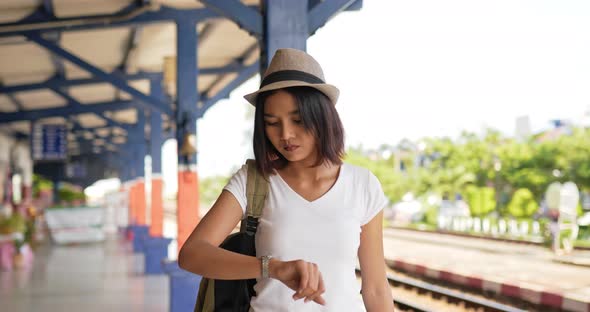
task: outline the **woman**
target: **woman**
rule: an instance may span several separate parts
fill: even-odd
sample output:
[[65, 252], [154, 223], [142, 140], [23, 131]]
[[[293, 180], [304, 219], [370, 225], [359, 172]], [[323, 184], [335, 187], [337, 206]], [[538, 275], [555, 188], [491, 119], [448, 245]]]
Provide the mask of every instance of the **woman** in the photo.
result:
[[[320, 65], [310, 56], [304, 52], [292, 49], [279, 49], [274, 56], [258, 91], [244, 97], [256, 107], [254, 131], [254, 149], [258, 170], [269, 180], [269, 191], [256, 236], [256, 258], [227, 251], [217, 247], [245, 215], [247, 170], [245, 166], [234, 175], [214, 205], [192, 233], [180, 251], [179, 264], [183, 269], [204, 276], [217, 279], [257, 279], [256, 296], [251, 299], [251, 306], [254, 311], [364, 311], [363, 304], [367, 311], [393, 311], [393, 301], [385, 270], [382, 236], [382, 209], [387, 202], [377, 178], [366, 169], [342, 163], [344, 149], [343, 128], [335, 107], [339, 92], [337, 88], [325, 83]], [[360, 288], [355, 275], [357, 255], [362, 273], [362, 300], [359, 294]]]

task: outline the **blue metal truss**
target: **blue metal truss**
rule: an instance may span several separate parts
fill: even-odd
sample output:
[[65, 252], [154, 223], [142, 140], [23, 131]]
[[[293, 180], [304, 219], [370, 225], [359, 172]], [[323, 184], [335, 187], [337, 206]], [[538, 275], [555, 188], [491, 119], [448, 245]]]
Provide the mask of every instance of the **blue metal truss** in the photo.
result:
[[[178, 21], [182, 19], [191, 19], [196, 22], [203, 21], [207, 19], [223, 17], [209, 8], [189, 9], [177, 9], [165, 6], [155, 7], [149, 5], [139, 6], [133, 4], [116, 14], [92, 16], [83, 16], [64, 19], [60, 19], [49, 15], [41, 8], [19, 22], [0, 24], [0, 37], [11, 36], [21, 36], [31, 32], [35, 32], [39, 31], [43, 32], [56, 31], [101, 29], [126, 26]], [[247, 6], [245, 7], [256, 12], [260, 9], [256, 6]]]
[[[65, 92], [57, 88], [51, 88], [54, 92], [58, 94], [65, 99], [68, 103], [68, 107], [75, 107], [80, 109], [84, 109], [85, 105], [83, 104], [82, 104]], [[124, 125], [109, 118], [103, 115], [99, 116], [106, 121], [107, 126], [112, 127], [119, 127], [125, 129], [127, 125]]]
[[50, 117], [60, 116], [64, 117], [74, 115], [85, 113], [91, 113], [100, 114], [106, 111], [117, 111], [136, 107], [136, 104], [132, 101], [115, 101], [111, 102], [97, 103], [89, 105], [77, 106], [67, 106], [37, 110], [13, 112], [11, 113], [4, 113], [0, 114], [0, 123], [6, 123], [20, 121], [32, 120]]
[[[196, 133], [196, 118], [197, 104], [199, 97], [197, 82], [198, 73], [197, 62], [197, 57], [198, 49], [196, 49], [198, 41], [198, 37], [196, 31], [196, 24], [191, 20], [181, 20], [177, 22], [177, 63], [177, 75], [176, 79], [177, 87], [176, 116], [175, 115], [176, 126], [176, 138], [177, 142], [183, 142], [184, 135]], [[197, 157], [184, 157], [179, 154], [179, 164], [194, 164]]]
[[54, 11], [53, 0], [43, 0], [43, 8], [47, 15], [50, 16], [55, 16]]
[[132, 25], [131, 33], [128, 41], [127, 46], [123, 60], [119, 68], [121, 72], [128, 72], [127, 68], [129, 65], [129, 60], [131, 56], [132, 51], [138, 46], [142, 30], [142, 27], [138, 25], [134, 25], [133, 27]]
[[[150, 130], [149, 137], [149, 150], [152, 160], [152, 172], [159, 175], [162, 171], [161, 165], [162, 161], [162, 146], [164, 142], [164, 136], [162, 130], [162, 116], [159, 112], [152, 110], [149, 117]], [[150, 82], [150, 92], [153, 97], [164, 99], [166, 96], [162, 87], [161, 80], [152, 79]]]
[[[52, 53], [51, 52], [50, 57], [52, 62], [55, 68], [55, 76], [60, 77], [65, 77], [65, 66], [63, 60], [59, 57]], [[49, 33], [55, 37], [51, 39], [55, 44], [59, 45], [59, 43], [61, 39], [61, 33], [59, 32], [58, 32]]]
[[[0, 94], [5, 94], [17, 92], [30, 91], [54, 87], [57, 88], [77, 86], [100, 83], [104, 83], [104, 80], [95, 77], [78, 79], [71, 79], [67, 80], [62, 77], [55, 76], [47, 80], [39, 83], [23, 84], [21, 85], [5, 86], [0, 85]], [[200, 75], [206, 75], [225, 74], [237, 72], [243, 70], [245, 67], [238, 62], [233, 62], [227, 65], [219, 67], [201, 68], [199, 70]], [[158, 72], [140, 72], [132, 74], [126, 74], [119, 71], [109, 73], [125, 80], [154, 79], [162, 79], [162, 73]]]
[[20, 111], [24, 109], [24, 107], [21, 101], [16, 98], [13, 93], [9, 93], [5, 95], [14, 103], [14, 104], [17, 108], [17, 111]]
[[172, 110], [168, 104], [153, 98], [128, 85], [125, 80], [116, 77], [105, 72], [97, 67], [92, 65], [69, 52], [60, 47], [54, 43], [43, 38], [38, 34], [30, 34], [25, 35], [30, 39], [51, 52], [64, 58], [83, 69], [91, 73], [105, 82], [109, 82], [114, 86], [128, 93], [136, 99], [140, 100], [135, 103], [142, 103], [144, 108], [149, 109], [154, 108], [165, 114], [172, 115]]
[[235, 22], [240, 27], [252, 35], [258, 38], [262, 38], [263, 28], [263, 20], [259, 10], [247, 6], [236, 0], [201, 0], [200, 2], [205, 4], [209, 8]]
[[[51, 60], [55, 68], [56, 76], [65, 77], [65, 67], [62, 59], [58, 57], [51, 53]], [[42, 8], [46, 14], [46, 15], [51, 17], [55, 17], [54, 9], [53, 0], [43, 0], [43, 4]], [[54, 32], [47, 32], [47, 38], [59, 45], [61, 38], [61, 33], [56, 31]]]
[[[104, 80], [96, 77], [79, 79], [66, 79], [62, 77], [54, 76], [47, 80], [37, 83], [26, 84], [10, 86], [0, 86], [0, 94], [19, 92], [36, 90], [50, 88], [60, 88], [78, 86], [91, 84], [104, 83]], [[150, 78], [161, 76], [161, 73], [153, 73], [141, 72], [134, 74], [122, 74], [118, 72], [114, 72], [110, 74], [125, 80], [152, 79]]]
[[237, 87], [255, 75], [259, 71], [260, 67], [260, 63], [257, 61], [251, 65], [246, 67], [239, 73], [237, 77], [228, 84], [221, 90], [211, 98], [204, 98], [201, 104], [198, 109], [197, 118], [202, 117], [208, 109], [221, 99], [228, 98], [230, 93]]

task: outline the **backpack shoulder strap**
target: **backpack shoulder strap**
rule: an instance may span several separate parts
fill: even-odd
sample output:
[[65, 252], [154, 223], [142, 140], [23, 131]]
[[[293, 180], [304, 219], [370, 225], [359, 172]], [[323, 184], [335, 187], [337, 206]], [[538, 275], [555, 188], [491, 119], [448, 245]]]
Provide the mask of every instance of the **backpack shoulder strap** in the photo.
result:
[[[268, 182], [259, 172], [256, 165], [256, 161], [252, 159], [248, 159], [246, 163], [247, 167], [247, 183], [246, 187], [247, 203], [247, 218], [243, 220], [241, 230], [244, 231], [253, 226], [252, 230], [255, 232], [257, 224], [257, 220], [261, 215], [268, 192], [269, 187]], [[256, 219], [256, 223], [249, 226], [246, 225], [247, 221], [252, 218]]]

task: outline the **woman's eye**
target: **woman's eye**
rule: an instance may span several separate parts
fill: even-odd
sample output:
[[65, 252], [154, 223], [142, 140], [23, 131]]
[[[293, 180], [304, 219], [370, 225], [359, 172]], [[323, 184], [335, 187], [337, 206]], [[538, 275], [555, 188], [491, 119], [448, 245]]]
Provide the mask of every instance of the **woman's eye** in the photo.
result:
[[279, 123], [277, 122], [265, 122], [265, 125], [268, 126], [275, 126]]
[[293, 122], [297, 124], [301, 124], [302, 122], [303, 121], [299, 119], [297, 120], [293, 120]]

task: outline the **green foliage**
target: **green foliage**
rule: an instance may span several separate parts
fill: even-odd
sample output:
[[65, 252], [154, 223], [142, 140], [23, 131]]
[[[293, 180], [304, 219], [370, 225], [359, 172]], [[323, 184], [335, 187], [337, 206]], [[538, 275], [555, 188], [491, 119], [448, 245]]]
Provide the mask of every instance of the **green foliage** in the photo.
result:
[[80, 200], [84, 201], [86, 198], [84, 193], [79, 191], [76, 191], [72, 189], [66, 187], [62, 187], [58, 192], [58, 197], [60, 201], [71, 202], [76, 200]]
[[364, 155], [360, 149], [352, 149], [347, 152], [344, 161], [348, 163], [369, 169], [378, 179], [381, 183], [385, 194], [392, 201], [400, 201], [403, 195], [409, 192], [414, 192], [417, 190], [419, 182], [419, 177], [415, 174], [405, 174], [397, 172], [393, 169], [393, 163], [391, 158], [388, 159], [372, 160]]
[[514, 194], [511, 201], [508, 205], [507, 210], [512, 216], [519, 218], [523, 218], [530, 217], [538, 210], [539, 206], [535, 200], [533, 195], [531, 191], [527, 189], [518, 189]]
[[23, 216], [17, 213], [13, 213], [10, 217], [0, 217], [0, 234], [9, 234], [15, 232], [19, 232], [24, 234], [26, 230], [26, 222]]
[[474, 185], [470, 185], [465, 188], [465, 197], [470, 209], [471, 216], [477, 216], [479, 217], [484, 216], [491, 212], [495, 210], [496, 206], [495, 194], [495, 190], [490, 187], [478, 187]]
[[[368, 152], [358, 148], [349, 150], [344, 161], [370, 169], [381, 182], [385, 193], [391, 201], [399, 201], [405, 193], [411, 192], [417, 197], [431, 192], [441, 195], [445, 193], [451, 195], [458, 193], [466, 195], [473, 215], [485, 215], [496, 210], [502, 214], [530, 215], [533, 209], [542, 199], [549, 184], [556, 181], [561, 182], [572, 181], [582, 190], [590, 190], [590, 129], [573, 129], [572, 134], [536, 136], [524, 141], [503, 137], [500, 132], [490, 129], [482, 137], [466, 131], [456, 140], [445, 138], [427, 138], [422, 140], [424, 149], [420, 152], [410, 141], [404, 140], [395, 146], [383, 145], [374, 151]], [[406, 166], [405, 172], [395, 168], [396, 164], [402, 160]], [[420, 166], [418, 162], [420, 156], [428, 160]], [[515, 199], [511, 198], [510, 194], [521, 194]], [[525, 195], [524, 191], [515, 192], [520, 189], [525, 189], [530, 192]]]
[[438, 221], [438, 206], [434, 205], [429, 205], [428, 203], [424, 202], [423, 204], [425, 208], [424, 218], [424, 222], [429, 225], [436, 226]]
[[37, 174], [33, 174], [33, 197], [37, 197], [40, 191], [47, 190], [52, 190], [53, 186], [53, 183], [49, 180]]
[[199, 194], [201, 203], [206, 204], [204, 205], [210, 206], [214, 203], [219, 196], [224, 187], [227, 183], [230, 177], [220, 176], [215, 176], [213, 177], [209, 177], [205, 178], [200, 181], [199, 190]]

